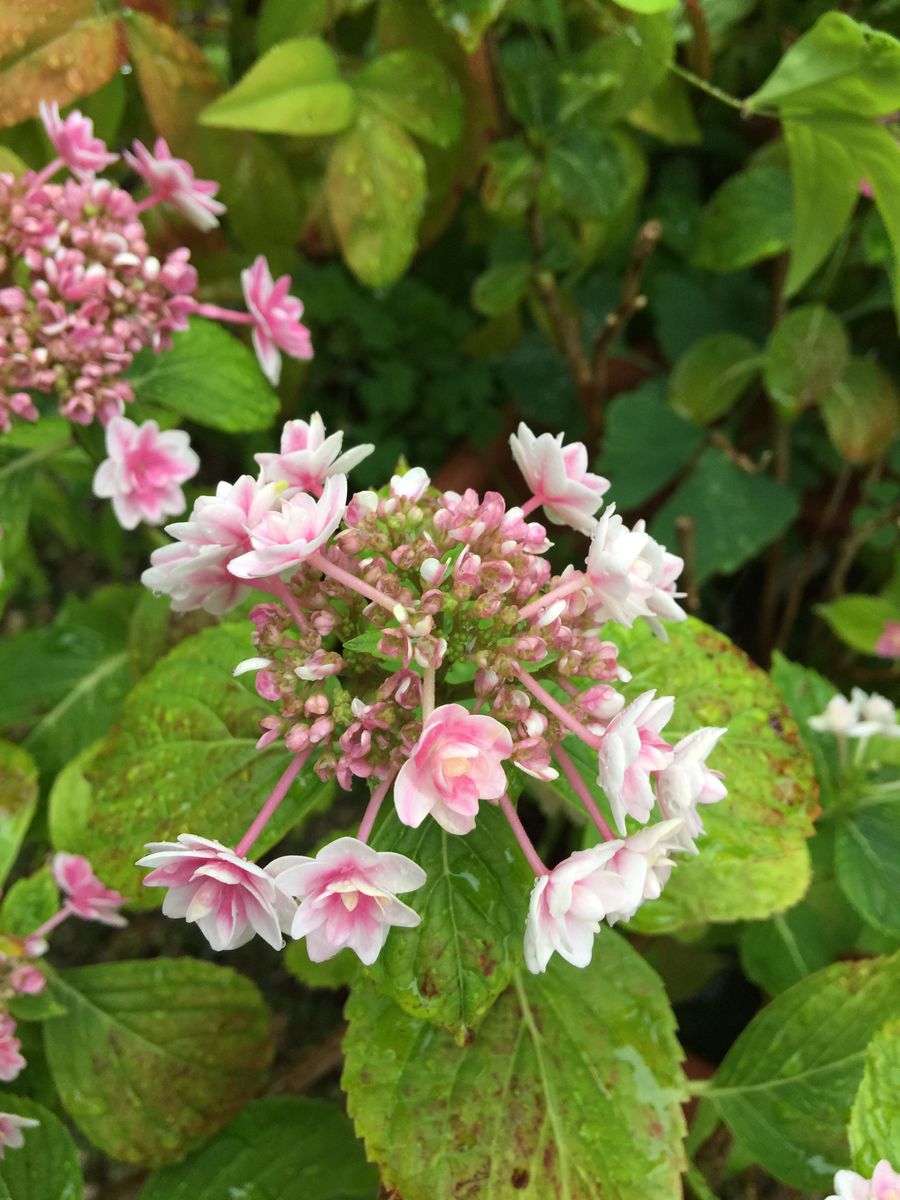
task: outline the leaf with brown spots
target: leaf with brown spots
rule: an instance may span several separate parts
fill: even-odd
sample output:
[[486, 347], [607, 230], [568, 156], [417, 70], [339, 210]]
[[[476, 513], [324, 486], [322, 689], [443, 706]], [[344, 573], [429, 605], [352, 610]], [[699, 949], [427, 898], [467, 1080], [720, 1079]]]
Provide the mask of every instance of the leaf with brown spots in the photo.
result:
[[[141, 680], [126, 700], [120, 722], [110, 735], [67, 766], [58, 776], [50, 800], [51, 836], [57, 848], [87, 855], [102, 880], [146, 908], [161, 902], [156, 889], [142, 889], [142, 872], [133, 866], [146, 842], [171, 839], [186, 831], [235, 844], [288, 764], [289, 756], [283, 749], [256, 750], [260, 719], [272, 710], [253, 691], [230, 676], [233, 666], [247, 655], [250, 644], [243, 623], [226, 623], [183, 641]], [[321, 783], [309, 766], [300, 775], [253, 849], [253, 856], [262, 853], [330, 797], [334, 785]]]
[[[113, 76], [119, 65], [118, 17], [100, 16], [68, 23], [51, 19], [43, 24], [29, 18], [20, 30], [25, 39], [21, 53], [6, 56], [0, 75], [0, 126], [11, 126], [37, 114], [40, 100], [56, 101], [63, 106], [100, 88]], [[94, 7], [92, 5], [57, 5], [55, 11], [61, 19], [63, 11]], [[6, 48], [10, 43], [2, 40], [3, 25], [10, 17], [0, 15], [0, 44]], [[39, 12], [43, 5], [32, 4], [32, 9]], [[50, 40], [44, 40], [46, 33], [51, 33]], [[59, 25], [62, 30], [54, 37]]]
[[272, 1056], [270, 1015], [255, 985], [229, 968], [190, 959], [159, 959], [86, 966], [50, 974], [51, 995], [66, 1007], [66, 1014], [44, 1023], [47, 1058], [62, 1104], [85, 1135], [109, 1156], [123, 1161], [154, 1165], [177, 1160], [200, 1141], [223, 1126], [259, 1089]]
[[199, 113], [220, 91], [219, 82], [209, 62], [200, 48], [169, 26], [143, 13], [133, 12], [124, 18], [128, 49], [137, 72], [138, 81], [154, 127], [168, 142], [175, 153], [193, 157], [195, 152], [196, 120]]
[[343, 1084], [348, 1094], [348, 1107], [370, 1157], [380, 1165], [384, 1183], [408, 1200], [513, 1200], [598, 1200], [675, 1200], [681, 1196], [683, 1083], [673, 1017], [660, 979], [620, 935], [605, 930], [596, 942], [593, 964], [582, 972], [557, 958], [542, 977], [517, 977], [483, 1020], [470, 1044], [460, 1047], [444, 1032], [407, 1016], [392, 1002], [363, 985], [354, 986], [349, 1003]]

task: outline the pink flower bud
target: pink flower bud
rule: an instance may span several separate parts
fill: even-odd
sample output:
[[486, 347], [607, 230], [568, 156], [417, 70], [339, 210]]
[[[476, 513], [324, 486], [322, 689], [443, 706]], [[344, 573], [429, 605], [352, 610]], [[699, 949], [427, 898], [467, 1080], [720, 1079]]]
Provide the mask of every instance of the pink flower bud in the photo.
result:
[[21, 964], [14, 968], [10, 976], [10, 985], [16, 994], [23, 995], [37, 995], [44, 991], [46, 984], [46, 979], [43, 973], [37, 968], [30, 964]]

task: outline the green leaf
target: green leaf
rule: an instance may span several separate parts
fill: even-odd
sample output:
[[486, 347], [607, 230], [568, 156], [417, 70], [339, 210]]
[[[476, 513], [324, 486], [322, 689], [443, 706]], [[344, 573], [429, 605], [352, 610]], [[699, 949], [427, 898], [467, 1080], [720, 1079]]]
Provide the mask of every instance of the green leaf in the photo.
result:
[[371, 287], [382, 287], [394, 282], [409, 266], [417, 246], [417, 234], [426, 195], [425, 163], [418, 149], [403, 131], [380, 117], [364, 112], [354, 128], [339, 139], [329, 161], [326, 179], [326, 188], [329, 213], [348, 266], [361, 281]]
[[456, 79], [437, 58], [414, 49], [404, 48], [377, 57], [355, 76], [353, 84], [361, 100], [379, 114], [429, 143], [446, 148], [458, 141], [462, 134], [464, 113], [462, 92]]
[[862, 1081], [852, 1107], [848, 1134], [854, 1167], [868, 1179], [881, 1158], [896, 1163], [900, 1158], [900, 1109], [897, 1104], [897, 1098], [900, 1093], [900, 1020], [895, 1019], [887, 1024], [872, 1040], [867, 1048]]
[[677, 545], [676, 520], [681, 515], [693, 516], [695, 522], [696, 576], [701, 583], [716, 574], [731, 574], [783, 533], [797, 516], [799, 506], [796, 494], [764, 474], [749, 474], [718, 449], [711, 446], [701, 457], [695, 469], [659, 511], [651, 524], [652, 535], [668, 545]]
[[[680, 1195], [683, 1119], [679, 1108], [682, 1086], [673, 1017], [658, 977], [625, 941], [612, 931], [603, 931], [596, 944], [593, 964], [582, 972], [555, 958], [546, 975], [516, 979], [488, 1014], [470, 1045], [460, 1047], [445, 1033], [407, 1016], [394, 1003], [361, 986], [354, 989], [349, 1002], [343, 1085], [348, 1094], [348, 1106], [371, 1159], [380, 1165], [384, 1184], [407, 1200], [425, 1200], [454, 1195], [592, 1200], [601, 1195], [623, 1200], [673, 1200]], [[447, 1153], [448, 1131], [452, 1131], [453, 1153]]]
[[653, 687], [676, 698], [674, 715], [665, 732], [671, 742], [704, 724], [729, 728], [715, 749], [711, 765], [724, 772], [729, 796], [703, 810], [705, 830], [697, 856], [682, 856], [660, 899], [642, 907], [634, 923], [642, 931], [657, 933], [706, 923], [762, 918], [788, 908], [804, 895], [811, 875], [806, 839], [812, 836], [817, 794], [809, 756], [772, 680], [723, 635], [695, 619], [669, 627], [669, 645], [661, 645], [644, 625], [617, 632], [622, 662], [634, 675], [626, 693], [631, 697]]
[[99, 589], [85, 601], [70, 596], [53, 622], [0, 643], [0, 677], [5, 680], [0, 702], [0, 728], [31, 725], [23, 744], [38, 762], [45, 781], [110, 727], [132, 682], [132, 675], [125, 648], [130, 612], [142, 590], [132, 586], [113, 585]]
[[866, 922], [885, 934], [900, 938], [900, 912], [896, 901], [900, 891], [900, 799], [882, 800], [867, 799], [864, 795], [857, 810], [838, 824], [835, 845], [835, 868], [838, 881], [847, 898]]
[[859, 197], [859, 173], [848, 147], [803, 120], [785, 120], [782, 127], [789, 157], [793, 202], [792, 234], [790, 264], [785, 286], [786, 296], [794, 296], [824, 261], [847, 226]]
[[359, 958], [347, 947], [332, 958], [322, 962], [312, 962], [309, 957], [305, 939], [297, 941], [290, 941], [285, 949], [283, 961], [285, 967], [296, 979], [307, 987], [334, 990], [347, 987], [358, 980], [362, 970]]
[[62, 1104], [88, 1139], [107, 1154], [122, 1161], [154, 1165], [176, 1160], [226, 1123], [252, 1097], [260, 1085], [271, 1057], [270, 1015], [255, 985], [231, 969], [196, 960], [160, 958], [72, 968], [50, 976], [51, 993], [68, 1008], [67, 1014], [44, 1024], [46, 1052]]
[[338, 62], [333, 50], [319, 38], [293, 38], [272, 48], [257, 61], [236, 85], [204, 110], [200, 119], [202, 124], [274, 133], [314, 136], [338, 133], [351, 125], [355, 110], [355, 98], [352, 88], [341, 80]]
[[895, 603], [881, 597], [865, 595], [845, 595], [837, 600], [816, 606], [815, 612], [823, 618], [839, 638], [854, 649], [865, 654], [874, 654], [876, 644], [882, 633], [886, 622], [900, 620], [900, 610]]
[[434, 15], [462, 44], [465, 49], [470, 53], [477, 48], [487, 27], [497, 19], [503, 10], [506, 0], [428, 0], [429, 6]]
[[550, 146], [540, 187], [540, 202], [545, 214], [558, 212], [582, 220], [606, 220], [614, 214], [629, 183], [629, 163], [617, 138], [605, 133], [580, 130], [555, 137]]
[[536, 198], [541, 172], [541, 168], [529, 147], [519, 140], [507, 139], [494, 143], [485, 154], [485, 173], [482, 188], [482, 200], [487, 211], [505, 222], [516, 222], [525, 215]]
[[[687, 87], [683, 81], [673, 74], [668, 74], [663, 81], [628, 114], [628, 123], [648, 133], [669, 145], [676, 146], [697, 146], [702, 140], [701, 128], [696, 118]], [[669, 7], [668, 0], [659, 0]]]
[[228, 1127], [184, 1161], [154, 1173], [141, 1191], [140, 1200], [222, 1200], [226, 1197], [271, 1200], [373, 1200], [378, 1185], [376, 1170], [366, 1162], [348, 1119], [337, 1106], [326, 1101], [289, 1097], [271, 1097], [253, 1102]]
[[531, 276], [532, 264], [528, 261], [513, 261], [496, 264], [476, 278], [472, 288], [472, 304], [475, 309], [486, 316], [492, 317], [501, 315], [516, 307], [524, 296]]
[[769, 340], [766, 350], [764, 373], [765, 386], [772, 400], [784, 416], [797, 416], [803, 409], [821, 401], [842, 377], [849, 358], [849, 339], [842, 323], [822, 305], [805, 305], [790, 312], [776, 327]]
[[861, 925], [832, 879], [815, 880], [807, 894], [799, 903], [784, 913], [746, 926], [740, 938], [741, 964], [748, 977], [772, 995], [780, 993], [811, 974], [831, 964], [842, 953], [852, 949]]
[[675, 412], [700, 424], [708, 424], [728, 412], [758, 373], [762, 362], [759, 349], [752, 341], [738, 334], [723, 332], [708, 335], [696, 341], [679, 360], [669, 378], [668, 401]]
[[60, 906], [58, 890], [49, 867], [43, 867], [29, 876], [18, 879], [4, 895], [0, 907], [0, 931], [22, 937], [27, 936], [57, 912]]
[[614, 0], [620, 7], [637, 13], [648, 14], [666, 12], [678, 7], [679, 0]]
[[822, 415], [829, 436], [836, 449], [852, 463], [866, 463], [880, 458], [892, 443], [900, 428], [900, 397], [890, 376], [873, 361], [853, 357], [850, 361], [842, 377], [822, 400]]
[[5, 1186], [9, 1200], [82, 1200], [84, 1185], [75, 1143], [65, 1126], [53, 1112], [31, 1100], [4, 1091], [2, 1098], [2, 1111], [39, 1121], [38, 1127], [24, 1129], [24, 1146], [8, 1151], [0, 1163], [0, 1188]]
[[[169, 839], [187, 831], [235, 844], [288, 764], [289, 756], [282, 749], [255, 750], [260, 719], [271, 710], [254, 692], [231, 677], [231, 668], [247, 654], [247, 633], [241, 625], [228, 622], [182, 642], [145, 677], [127, 698], [119, 724], [109, 737], [66, 768], [57, 779], [50, 797], [50, 835], [57, 848], [88, 855], [102, 881], [148, 908], [162, 900], [156, 891], [141, 888], [141, 872], [132, 865], [146, 842]], [[263, 853], [326, 800], [332, 790], [306, 768], [254, 847], [253, 855]]]
[[16, 154], [10, 149], [4, 146], [0, 146], [0, 171], [11, 174], [17, 177], [25, 173], [28, 168], [27, 164]]
[[34, 761], [25, 750], [8, 742], [0, 741], [0, 884], [6, 878], [15, 861], [32, 819], [38, 802], [38, 776]]
[[755, 166], [731, 177], [715, 193], [703, 210], [694, 257], [696, 265], [715, 271], [733, 271], [781, 253], [790, 247], [792, 234], [792, 200], [790, 178], [786, 169], [774, 166]]
[[877, 31], [840, 12], [828, 12], [819, 19], [811, 30], [793, 44], [761, 87], [744, 102], [749, 110], [774, 106], [784, 115], [822, 110], [839, 110], [867, 117], [875, 117], [894, 112], [900, 105], [900, 43], [888, 34]]
[[663, 386], [659, 381], [648, 381], [633, 391], [619, 394], [610, 402], [606, 412], [606, 429], [601, 456], [596, 465], [597, 470], [612, 481], [611, 497], [620, 510], [629, 510], [643, 504], [669, 483], [689, 464], [704, 439], [703, 429], [675, 414], [665, 401]]
[[245, 345], [214, 322], [193, 318], [188, 330], [175, 334], [172, 348], [157, 355], [147, 348], [137, 356], [128, 377], [138, 400], [161, 405], [198, 424], [231, 433], [268, 429], [276, 418], [279, 406], [278, 398], [265, 380], [253, 354]]
[[846, 1167], [849, 1160], [846, 1129], [851, 1103], [862, 1077], [866, 1046], [888, 1015], [900, 1006], [900, 956], [833, 965], [807, 978], [779, 996], [756, 1016], [730, 1049], [706, 1095], [750, 1155], [777, 1178], [802, 1190], [826, 1190], [838, 1169]]
[[833, 736], [816, 732], [808, 724], [809, 718], [822, 713], [836, 691], [834, 685], [810, 668], [791, 662], [777, 652], [773, 657], [771, 676], [798, 726], [801, 737], [811, 755], [824, 806], [828, 807], [840, 773], [839, 753], [836, 740]]
[[447, 834], [432, 820], [415, 830], [402, 826], [393, 813], [379, 830], [374, 845], [407, 855], [427, 872], [427, 882], [415, 895], [414, 905], [422, 920], [418, 928], [393, 931], [370, 973], [381, 990], [412, 1016], [441, 1025], [462, 1045], [506, 986], [521, 961], [523, 926], [532, 879], [530, 872], [498, 807], [483, 805], [475, 831], [463, 838]]
[[563, 115], [583, 126], [605, 126], [626, 118], [643, 99], [652, 94], [665, 78], [674, 55], [674, 26], [666, 12], [622, 17], [605, 36], [594, 39], [585, 50], [573, 58], [561, 78], [563, 94]]
[[17, 455], [8, 459], [3, 452], [3, 444], [0, 440], [0, 526], [3, 530], [3, 537], [0, 541], [0, 614], [16, 583], [18, 565], [26, 546], [28, 526], [35, 482], [35, 467], [38, 460], [45, 455], [39, 451]]

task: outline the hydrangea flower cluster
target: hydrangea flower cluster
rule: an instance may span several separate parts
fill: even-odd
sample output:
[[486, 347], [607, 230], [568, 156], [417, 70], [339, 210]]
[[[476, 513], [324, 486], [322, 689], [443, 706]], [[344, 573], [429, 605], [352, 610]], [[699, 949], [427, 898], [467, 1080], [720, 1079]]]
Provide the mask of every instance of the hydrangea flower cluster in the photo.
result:
[[[262, 257], [242, 274], [248, 313], [201, 304], [196, 297], [197, 275], [183, 246], [160, 258], [152, 253], [141, 219], [144, 210], [161, 203], [174, 208], [201, 230], [213, 229], [225, 207], [215, 197], [219, 184], [196, 178], [190, 164], [173, 156], [162, 138], [152, 152], [138, 141], [122, 158], [150, 190], [141, 201], [109, 179], [97, 176], [119, 160], [94, 133], [91, 120], [76, 110], [63, 119], [56, 104], [41, 106], [41, 117], [57, 156], [39, 172], [0, 173], [0, 433], [8, 429], [13, 419], [36, 420], [35, 393], [57, 395], [62, 414], [75, 423], [110, 422], [135, 397], [125, 374], [137, 352], [147, 346], [158, 352], [169, 346], [173, 332], [186, 328], [192, 313], [249, 325], [261, 364], [269, 378], [277, 381], [281, 351], [306, 359], [312, 354], [309, 332], [300, 322], [303, 305], [288, 294], [289, 278], [274, 282]], [[64, 167], [72, 174], [61, 181], [56, 178]]]
[[835, 1177], [835, 1193], [826, 1200], [900, 1200], [900, 1174], [894, 1170], [888, 1160], [882, 1159], [876, 1166], [871, 1178], [867, 1179], [859, 1174], [849, 1170], [840, 1170]]
[[[40, 995], [46, 988], [46, 977], [37, 963], [48, 951], [48, 936], [71, 916], [112, 926], [125, 926], [126, 920], [118, 911], [125, 900], [120, 894], [105, 887], [96, 877], [88, 861], [80, 856], [60, 852], [55, 855], [52, 864], [53, 877], [64, 898], [59, 911], [25, 937], [3, 934], [0, 938], [0, 1082], [12, 1082], [27, 1065], [21, 1052], [16, 1023], [7, 1006], [13, 998]], [[21, 1127], [14, 1122], [8, 1129], [4, 1123], [8, 1115], [0, 1113], [0, 1159], [5, 1145], [20, 1146], [23, 1142], [6, 1137]]]
[[[262, 723], [259, 750], [280, 742], [293, 757], [281, 780], [236, 847], [191, 834], [148, 846], [146, 885], [167, 887], [164, 912], [197, 923], [217, 950], [239, 946], [257, 933], [275, 947], [288, 935], [306, 938], [311, 959], [321, 961], [349, 945], [366, 964], [375, 960], [391, 926], [414, 926], [420, 918], [399, 896], [416, 891], [426, 878], [417, 863], [367, 844], [381, 805], [391, 792], [399, 821], [414, 828], [431, 819], [453, 836], [475, 830], [483, 802], [500, 806], [536, 877], [525, 933], [526, 965], [542, 972], [555, 951], [578, 967], [588, 964], [599, 925], [627, 919], [663, 889], [678, 853], [693, 853], [704, 826], [698, 809], [726, 795], [721, 775], [706, 763], [723, 729], [698, 729], [673, 745], [663, 736], [675, 701], [647, 690], [628, 703], [617, 685], [629, 678], [608, 627], [644, 619], [664, 638], [661, 621], [684, 619], [675, 585], [683, 563], [652, 538], [641, 523], [629, 530], [611, 505], [596, 519], [608, 482], [588, 472], [585, 448], [520, 426], [511, 447], [534, 496], [522, 507], [510, 507], [498, 492], [438, 492], [420, 467], [395, 475], [385, 489], [348, 495], [346, 472], [373, 448], [342, 451], [342, 434], [327, 437], [320, 417], [286, 425], [279, 452], [257, 455], [260, 471], [198, 499], [188, 520], [167, 527], [173, 543], [156, 550], [142, 580], [181, 611], [228, 612], [255, 590], [264, 594], [250, 613], [256, 654], [236, 666], [235, 673], [254, 672], [257, 692], [274, 707]], [[305, 764], [346, 790], [366, 779], [371, 796], [356, 837], [342, 837], [312, 857], [287, 857], [260, 868], [246, 856]], [[512, 799], [525, 775], [549, 782], [561, 773], [593, 822], [601, 842], [548, 869], [533, 847]], [[546, 525], [528, 516], [541, 506], [552, 521], [592, 532], [585, 565], [553, 576]], [[566, 747], [574, 738], [593, 755], [612, 825]]]

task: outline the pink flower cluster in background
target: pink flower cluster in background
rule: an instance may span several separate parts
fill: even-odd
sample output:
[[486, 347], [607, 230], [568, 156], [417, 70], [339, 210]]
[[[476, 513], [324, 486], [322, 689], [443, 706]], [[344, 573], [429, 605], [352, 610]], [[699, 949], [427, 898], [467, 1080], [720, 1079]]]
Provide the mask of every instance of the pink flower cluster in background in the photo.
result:
[[826, 1200], [900, 1200], [900, 1174], [894, 1170], [888, 1160], [884, 1159], [878, 1162], [870, 1179], [850, 1170], [839, 1171], [835, 1177], [835, 1193]]
[[[190, 833], [148, 847], [146, 884], [168, 888], [163, 912], [197, 923], [215, 949], [234, 948], [257, 933], [275, 947], [285, 935], [304, 938], [314, 961], [349, 947], [367, 964], [379, 953], [391, 926], [412, 927], [420, 918], [399, 896], [427, 886], [422, 868], [401, 854], [368, 845], [385, 798], [392, 795], [396, 820], [415, 829], [431, 819], [453, 836], [476, 831], [484, 804], [499, 806], [536, 877], [525, 934], [525, 961], [532, 971], [543, 971], [554, 953], [584, 967], [602, 924], [626, 920], [665, 887], [679, 853], [697, 854], [696, 839], [705, 831], [699, 810], [726, 796], [721, 774], [706, 763], [724, 729], [699, 729], [672, 743], [664, 735], [676, 702], [647, 690], [628, 701], [618, 685], [630, 678], [609, 635], [610, 623], [643, 621], [664, 637], [661, 622], [684, 619], [676, 590], [681, 561], [652, 539], [641, 522], [629, 530], [611, 507], [596, 517], [609, 483], [588, 471], [585, 448], [519, 427], [512, 448], [535, 495], [523, 507], [510, 507], [499, 493], [437, 493], [421, 467], [395, 477], [381, 490], [348, 495], [345, 471], [362, 460], [372, 447], [343, 450], [342, 434], [328, 437], [319, 415], [285, 426], [279, 452], [258, 454], [261, 475], [219, 484], [215, 495], [199, 497], [188, 520], [166, 527], [175, 541], [155, 551], [144, 584], [171, 597], [174, 609], [226, 613], [255, 589], [262, 594], [250, 614], [255, 654], [235, 667], [235, 675], [254, 674], [257, 692], [274, 707], [262, 723], [259, 750], [281, 743], [291, 756], [280, 780], [234, 848]], [[371, 795], [356, 836], [339, 838], [313, 858], [291, 857], [257, 867], [246, 857], [291, 787], [312, 773], [348, 789], [366, 779]], [[561, 775], [592, 821], [599, 843], [550, 869], [540, 860], [509, 793], [515, 782], [529, 777], [550, 783]], [[546, 526], [528, 516], [539, 508], [592, 536], [584, 566], [553, 577]]]

